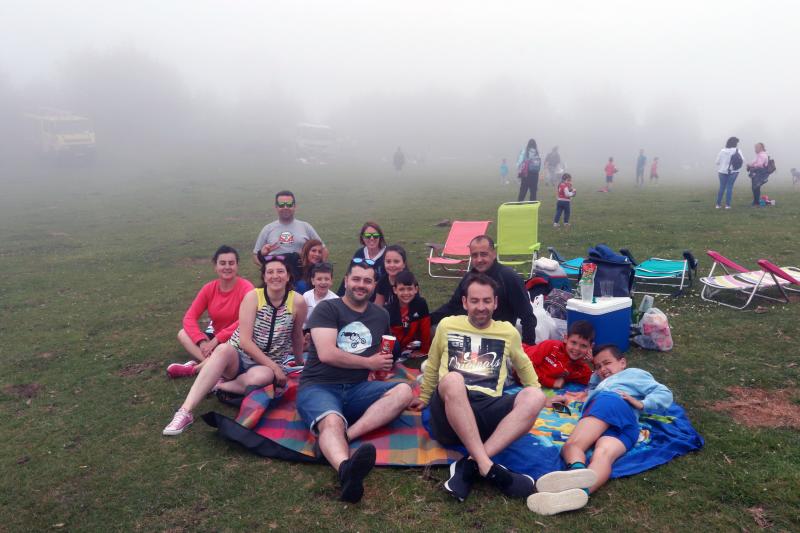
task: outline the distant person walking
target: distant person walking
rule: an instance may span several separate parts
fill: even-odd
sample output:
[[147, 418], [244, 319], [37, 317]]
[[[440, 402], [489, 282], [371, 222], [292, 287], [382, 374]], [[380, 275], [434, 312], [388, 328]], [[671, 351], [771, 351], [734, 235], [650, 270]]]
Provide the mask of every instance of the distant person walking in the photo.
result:
[[613, 179], [618, 170], [614, 163], [614, 158], [610, 156], [607, 163], [604, 168], [605, 176], [605, 187], [598, 192], [611, 192], [611, 187], [613, 183]]
[[541, 169], [541, 158], [539, 154], [535, 139], [530, 139], [525, 147], [520, 153], [518, 158], [517, 167], [519, 172], [518, 176], [520, 180], [520, 188], [518, 196], [518, 201], [523, 201], [530, 190], [530, 200], [534, 202], [537, 198], [537, 193], [540, 169]]
[[401, 148], [399, 145], [393, 157], [393, 164], [397, 172], [401, 171], [406, 161], [406, 158]]
[[751, 185], [753, 196], [753, 201], [752, 206], [756, 207], [760, 207], [761, 187], [767, 182], [769, 174], [768, 166], [769, 160], [768, 152], [766, 152], [764, 144], [759, 142], [755, 144], [756, 157], [747, 165], [748, 174], [751, 180]]
[[644, 154], [644, 150], [640, 149], [636, 164], [636, 186], [644, 186], [644, 176], [647, 159]]
[[719, 180], [719, 188], [716, 200], [716, 209], [720, 209], [722, 205], [723, 192], [725, 195], [725, 209], [730, 209], [731, 205], [733, 187], [744, 160], [741, 152], [737, 147], [739, 139], [735, 137], [730, 137], [727, 141], [725, 146], [719, 153], [716, 160], [717, 169]]
[[657, 185], [658, 183], [659, 176], [658, 173], [658, 169], [659, 157], [654, 157], [651, 166], [650, 170], [650, 174], [649, 178], [652, 185], [654, 180]]
[[549, 185], [554, 186], [558, 185], [559, 179], [558, 173], [561, 166], [561, 158], [558, 150], [558, 146], [554, 146], [550, 153], [549, 152], [545, 159], [545, 166], [547, 174], [547, 181]]

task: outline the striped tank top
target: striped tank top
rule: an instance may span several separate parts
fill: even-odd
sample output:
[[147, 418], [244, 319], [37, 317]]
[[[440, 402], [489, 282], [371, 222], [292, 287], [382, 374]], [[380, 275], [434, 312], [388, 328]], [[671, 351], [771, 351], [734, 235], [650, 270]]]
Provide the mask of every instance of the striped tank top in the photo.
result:
[[[281, 363], [287, 354], [292, 354], [292, 334], [294, 322], [294, 299], [296, 292], [292, 290], [288, 291], [280, 305], [276, 307], [270, 303], [263, 288], [254, 288], [258, 301], [253, 333], [253, 340], [265, 355], [277, 363]], [[240, 332], [238, 327], [228, 342], [237, 349], [242, 350], [240, 343]]]

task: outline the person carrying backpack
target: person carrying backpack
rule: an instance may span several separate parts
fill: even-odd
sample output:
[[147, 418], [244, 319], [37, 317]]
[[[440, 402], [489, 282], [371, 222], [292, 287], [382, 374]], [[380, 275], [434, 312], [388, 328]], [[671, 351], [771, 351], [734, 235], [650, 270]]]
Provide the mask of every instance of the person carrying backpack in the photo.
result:
[[520, 188], [518, 196], [518, 201], [523, 201], [530, 190], [530, 200], [534, 202], [537, 198], [537, 193], [540, 169], [541, 169], [541, 158], [538, 152], [537, 144], [534, 139], [530, 139], [525, 147], [521, 152], [518, 159], [517, 166], [519, 171], [518, 176], [520, 180]]
[[727, 141], [725, 146], [719, 153], [716, 159], [716, 163], [719, 180], [719, 188], [716, 200], [716, 209], [722, 208], [722, 202], [723, 192], [725, 195], [725, 209], [730, 209], [732, 196], [733, 187], [739, 172], [743, 164], [743, 157], [740, 150], [737, 147], [739, 140], [737, 137], [730, 137]]
[[753, 202], [752, 207], [760, 207], [761, 192], [761, 188], [768, 180], [769, 175], [775, 170], [774, 163], [766, 152], [764, 144], [759, 142], [755, 144], [756, 157], [747, 166], [748, 174], [752, 182]]

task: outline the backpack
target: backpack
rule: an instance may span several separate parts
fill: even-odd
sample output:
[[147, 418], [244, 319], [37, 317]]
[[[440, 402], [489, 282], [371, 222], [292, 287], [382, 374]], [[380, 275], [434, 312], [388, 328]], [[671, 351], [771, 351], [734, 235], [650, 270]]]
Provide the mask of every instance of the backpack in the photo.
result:
[[528, 156], [525, 161], [528, 161], [528, 171], [536, 173], [540, 171], [541, 165], [541, 158], [537, 150], [533, 149], [528, 152]]
[[743, 159], [738, 149], [735, 149], [735, 152], [731, 156], [729, 164], [729, 171], [736, 171], [740, 170], [743, 164]]
[[765, 166], [767, 175], [774, 173], [776, 170], [776, 166], [774, 161], [771, 157], [768, 159], [768, 163], [766, 167]]

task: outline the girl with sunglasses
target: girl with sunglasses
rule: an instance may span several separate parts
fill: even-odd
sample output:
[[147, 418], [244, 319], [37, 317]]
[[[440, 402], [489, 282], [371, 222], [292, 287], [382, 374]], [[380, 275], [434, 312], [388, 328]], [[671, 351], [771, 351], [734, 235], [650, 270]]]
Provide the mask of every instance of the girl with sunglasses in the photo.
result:
[[[353, 260], [368, 260], [372, 262], [371, 266], [375, 268], [376, 279], [380, 279], [384, 273], [384, 255], [386, 248], [386, 243], [385, 236], [380, 226], [376, 222], [370, 221], [366, 221], [362, 226], [359, 232], [359, 241], [362, 247], [358, 248], [353, 255]], [[344, 295], [344, 281], [342, 281], [337, 291], [337, 293], [340, 297]]]
[[185, 400], [168, 425], [162, 431], [163, 435], [178, 435], [193, 423], [192, 411], [210, 391], [226, 394], [242, 395], [251, 387], [262, 387], [273, 383], [277, 389], [285, 387], [287, 379], [283, 366], [292, 354], [302, 361], [303, 339], [302, 326], [306, 318], [307, 306], [303, 297], [291, 289], [291, 273], [285, 255], [271, 256], [267, 255], [261, 269], [263, 286], [246, 294], [241, 304], [239, 314], [239, 325], [228, 342], [217, 347], [199, 373]]

